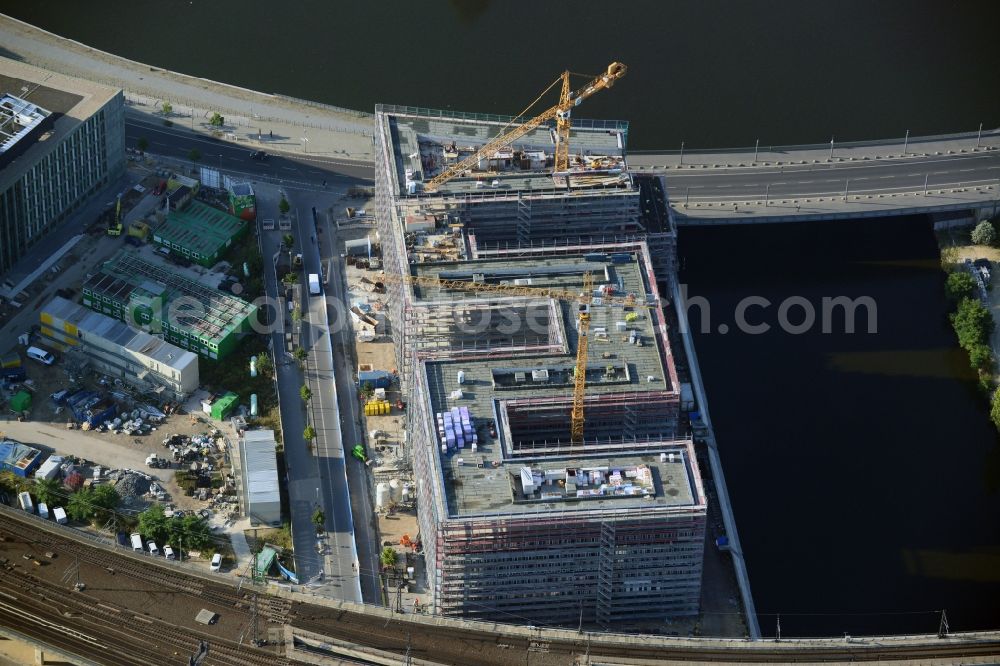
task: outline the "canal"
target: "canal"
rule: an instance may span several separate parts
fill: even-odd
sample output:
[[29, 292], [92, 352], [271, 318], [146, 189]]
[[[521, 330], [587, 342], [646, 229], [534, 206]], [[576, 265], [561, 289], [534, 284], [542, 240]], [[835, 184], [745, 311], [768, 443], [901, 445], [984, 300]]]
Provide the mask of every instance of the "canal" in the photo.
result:
[[[689, 306], [696, 347], [763, 633], [774, 635], [778, 613], [783, 636], [937, 631], [943, 608], [953, 630], [997, 628], [1000, 616], [1000, 444], [967, 361], [950, 327], [936, 240], [929, 219], [920, 217], [864, 221], [683, 229], [680, 238], [682, 273], [689, 301], [705, 298], [711, 314], [703, 329], [702, 307]], [[869, 333], [866, 307], [857, 308], [854, 333], [847, 333], [843, 307], [826, 318], [829, 332], [823, 332], [822, 298], [871, 298], [877, 332]], [[771, 327], [765, 332], [740, 332], [736, 313], [742, 301], [746, 325]], [[803, 332], [806, 316], [811, 307], [816, 323]]]

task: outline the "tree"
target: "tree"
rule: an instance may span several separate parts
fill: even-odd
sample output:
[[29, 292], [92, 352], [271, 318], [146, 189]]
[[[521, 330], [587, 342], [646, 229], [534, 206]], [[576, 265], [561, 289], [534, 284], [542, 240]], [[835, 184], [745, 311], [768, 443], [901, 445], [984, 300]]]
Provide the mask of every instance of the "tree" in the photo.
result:
[[214, 112], [209, 121], [210, 125], [217, 127], [222, 127], [225, 123], [224, 117], [217, 112]]
[[95, 512], [95, 506], [92, 501], [94, 492], [91, 486], [86, 488], [82, 488], [70, 496], [66, 507], [66, 511], [69, 518], [78, 521], [89, 521]]
[[391, 568], [395, 566], [398, 558], [397, 552], [395, 550], [392, 546], [385, 546], [380, 554], [380, 560], [383, 566], [387, 568]]
[[291, 249], [294, 244], [294, 238], [292, 234], [284, 234], [282, 241], [284, 245], [287, 249]]
[[163, 506], [158, 504], [154, 504], [140, 514], [137, 529], [140, 534], [147, 539], [151, 539], [155, 541], [165, 542], [169, 534], [169, 519], [165, 516]]
[[311, 389], [307, 385], [303, 385], [300, 389], [300, 396], [303, 401], [307, 402], [311, 399], [312, 395]]
[[956, 312], [952, 313], [950, 317], [958, 337], [960, 346], [967, 350], [971, 350], [975, 346], [981, 344], [987, 344], [994, 327], [994, 322], [990, 311], [978, 300], [971, 298], [965, 298], [960, 301]]
[[27, 479], [16, 475], [8, 469], [0, 473], [0, 489], [10, 494], [15, 495], [25, 490], [28, 484]]
[[294, 358], [301, 362], [305, 361], [309, 353], [302, 347], [297, 347], [293, 353]]
[[308, 424], [303, 431], [303, 438], [308, 442], [310, 442], [316, 438], [317, 434], [313, 426]]
[[169, 520], [167, 525], [168, 535], [166, 542], [178, 547], [193, 550], [200, 550], [208, 546], [212, 541], [212, 535], [211, 530], [205, 519], [195, 514], [189, 514], [181, 517], [176, 516]]
[[283, 214], [287, 214], [290, 209], [290, 205], [286, 198], [283, 195], [279, 203], [279, 211]]
[[298, 283], [299, 278], [297, 273], [291, 272], [285, 275], [282, 279], [282, 282], [289, 286]]
[[991, 348], [987, 345], [983, 344], [978, 344], [969, 349], [970, 363], [974, 369], [988, 369], [992, 367], [993, 363], [993, 356]]
[[960, 270], [950, 273], [947, 277], [945, 285], [946, 296], [951, 300], [959, 301], [965, 298], [971, 298], [975, 293], [976, 283], [972, 275], [965, 271]]
[[55, 478], [50, 478], [46, 479], [36, 479], [32, 492], [36, 497], [39, 502], [45, 503], [50, 506], [54, 505], [64, 497], [65, 493], [62, 489], [60, 481]]
[[996, 237], [996, 233], [992, 224], [988, 221], [982, 221], [973, 230], [971, 236], [972, 242], [977, 245], [992, 245]]
[[163, 114], [168, 116], [172, 113], [173, 109], [172, 105], [169, 101], [165, 101], [162, 105], [162, 110]]
[[297, 303], [293, 308], [291, 315], [291, 319], [294, 324], [298, 324], [302, 318], [302, 314], [300, 306]]
[[74, 471], [65, 478], [64, 482], [64, 486], [74, 492], [78, 491], [82, 487], [84, 480], [82, 474]]
[[322, 531], [325, 523], [325, 514], [322, 509], [317, 507], [313, 513], [312, 520], [318, 532]]
[[373, 397], [375, 392], [375, 388], [371, 382], [366, 381], [362, 384], [360, 388], [360, 392], [363, 398], [367, 400]]
[[94, 487], [91, 500], [96, 517], [102, 522], [106, 522], [116, 510], [120, 502], [120, 497], [114, 486], [108, 485], [103, 485]]
[[149, 143], [148, 139], [144, 137], [140, 137], [137, 141], [137, 147], [140, 152], [144, 153], [148, 149]]
[[990, 416], [992, 421], [999, 431], [1000, 429], [1000, 387], [998, 387], [992, 395]]
[[274, 368], [273, 365], [272, 360], [269, 354], [265, 352], [266, 353], [260, 353], [257, 357], [256, 365], [258, 373], [265, 376], [272, 376]]
[[196, 149], [191, 149], [188, 154], [188, 159], [193, 163], [200, 161], [202, 156], [200, 152]]

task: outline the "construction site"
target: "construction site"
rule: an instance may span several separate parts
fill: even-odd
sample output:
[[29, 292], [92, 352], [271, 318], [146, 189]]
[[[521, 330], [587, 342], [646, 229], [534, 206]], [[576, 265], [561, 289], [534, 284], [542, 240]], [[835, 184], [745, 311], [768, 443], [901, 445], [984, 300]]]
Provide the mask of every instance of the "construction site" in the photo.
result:
[[376, 202], [390, 325], [403, 392], [408, 399], [406, 434], [414, 465], [420, 533], [436, 613], [517, 622], [609, 624], [695, 615], [699, 612], [708, 501], [682, 411], [682, 397], [659, 289], [674, 280], [676, 233], [661, 208], [642, 205], [663, 184], [633, 176], [626, 161], [627, 122], [570, 120], [570, 108], [624, 75], [625, 67], [617, 63], [574, 93], [565, 72], [559, 104], [536, 116], [511, 118], [391, 106], [376, 107]]

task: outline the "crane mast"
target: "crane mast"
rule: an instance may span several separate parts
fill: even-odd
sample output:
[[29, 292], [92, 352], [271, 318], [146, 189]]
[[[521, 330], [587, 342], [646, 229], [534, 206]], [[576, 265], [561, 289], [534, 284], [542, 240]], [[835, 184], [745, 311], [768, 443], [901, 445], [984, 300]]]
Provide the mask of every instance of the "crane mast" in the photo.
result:
[[[574, 370], [574, 388], [571, 415], [571, 441], [574, 446], [582, 446], [584, 433], [584, 405], [590, 322], [590, 308], [593, 302], [593, 275], [588, 271], [583, 274], [583, 292], [552, 288], [482, 283], [408, 274], [383, 273], [381, 277], [386, 282], [396, 282], [472, 292], [481, 292], [504, 295], [548, 298], [577, 303], [578, 329], [576, 359]], [[635, 295], [631, 293], [621, 297], [606, 295], [601, 296], [601, 305], [651, 308], [656, 306], [650, 303], [637, 303]]]
[[609, 65], [604, 73], [593, 78], [591, 82], [576, 91], [570, 91], [570, 72], [566, 71], [561, 74], [562, 84], [559, 103], [510, 130], [495, 137], [476, 152], [446, 169], [425, 183], [424, 191], [432, 192], [445, 183], [478, 165], [482, 159], [491, 157], [499, 150], [507, 147], [533, 130], [552, 119], [556, 119], [555, 173], [567, 171], [569, 167], [569, 140], [572, 108], [599, 91], [613, 86], [616, 81], [625, 75], [627, 68], [623, 63], [614, 62]]
[[578, 334], [576, 364], [574, 370], [574, 389], [571, 416], [571, 445], [576, 446], [582, 446], [584, 439], [584, 404], [586, 381], [586, 371], [588, 363], [588, 350], [590, 319], [590, 306], [593, 295], [593, 279], [590, 272], [585, 272], [584, 277], [584, 290], [578, 308]]

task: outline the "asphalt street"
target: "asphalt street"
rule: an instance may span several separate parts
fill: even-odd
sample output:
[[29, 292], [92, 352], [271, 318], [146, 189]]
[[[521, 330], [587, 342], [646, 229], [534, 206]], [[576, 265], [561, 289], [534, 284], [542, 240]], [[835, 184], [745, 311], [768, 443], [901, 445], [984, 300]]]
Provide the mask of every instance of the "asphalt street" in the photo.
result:
[[267, 150], [267, 145], [236, 145], [226, 141], [192, 133], [184, 129], [171, 129], [159, 124], [144, 121], [131, 114], [126, 114], [126, 147], [136, 149], [139, 138], [145, 138], [148, 143], [148, 152], [184, 160], [188, 159], [191, 150], [197, 150], [201, 156], [199, 164], [251, 177], [265, 177], [279, 181], [284, 181], [290, 186], [297, 184], [321, 185], [325, 181], [328, 186], [348, 184], [374, 179], [374, 166], [370, 163], [345, 160], [308, 154], [270, 153], [266, 161], [254, 160], [249, 156], [256, 150]]
[[311, 402], [312, 425], [317, 431], [315, 456], [319, 466], [320, 488], [327, 511], [327, 526], [330, 536], [327, 552], [327, 574], [341, 579], [343, 588], [337, 596], [348, 600], [353, 592], [358, 597], [352, 600], [378, 603], [377, 568], [374, 557], [377, 547], [367, 467], [346, 452], [356, 444], [364, 441], [360, 433], [357, 396], [353, 381], [354, 374], [351, 360], [352, 339], [342, 289], [341, 272], [333, 228], [326, 224], [315, 225], [311, 208], [321, 211], [330, 204], [328, 196], [310, 191], [289, 190], [288, 196], [297, 209], [299, 246], [303, 252], [304, 274], [315, 273], [326, 276], [322, 296], [309, 296], [307, 288], [303, 291], [308, 302], [303, 306], [302, 344], [309, 352], [306, 364], [308, 382], [313, 396]]
[[[302, 435], [305, 425], [305, 413], [298, 391], [304, 381], [295, 361], [285, 353], [284, 334], [289, 325], [286, 312], [279, 312], [270, 335], [274, 357], [281, 413], [290, 513], [296, 569], [300, 582], [307, 583], [317, 579], [324, 565], [318, 551], [311, 517], [319, 502], [317, 490], [320, 485], [319, 469], [315, 459], [307, 450]], [[261, 244], [265, 267], [265, 287], [267, 294], [273, 298], [279, 293], [279, 283], [274, 261], [281, 252], [281, 233], [275, 231], [261, 232]], [[279, 196], [272, 188], [257, 188], [258, 230], [260, 219], [267, 217], [277, 220]], [[277, 299], [283, 309], [284, 299]]]
[[[923, 157], [902, 157], [894, 159], [777, 166], [700, 168], [688, 170], [670, 169], [665, 172], [668, 193], [672, 202], [695, 201], [737, 201], [767, 197], [771, 199], [834, 196], [848, 192], [854, 194], [888, 192], [922, 192], [925, 186], [934, 188], [1000, 184], [1000, 150], [981, 153], [946, 155]], [[632, 166], [663, 164], [656, 155], [643, 155], [638, 158], [629, 158]]]

